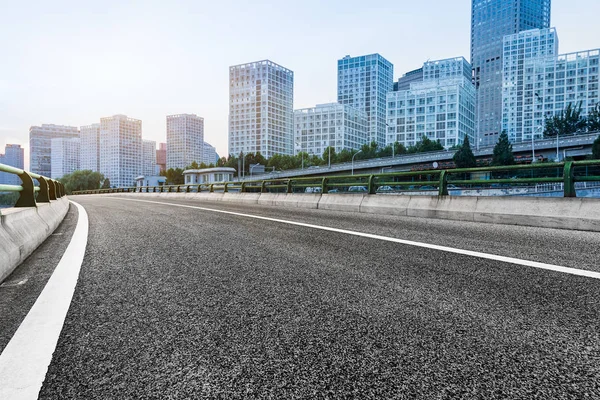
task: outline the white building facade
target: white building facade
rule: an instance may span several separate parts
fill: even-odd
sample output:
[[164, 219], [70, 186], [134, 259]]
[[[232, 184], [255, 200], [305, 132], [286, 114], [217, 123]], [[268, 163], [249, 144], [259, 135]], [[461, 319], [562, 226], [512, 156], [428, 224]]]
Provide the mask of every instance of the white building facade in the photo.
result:
[[463, 57], [427, 62], [423, 65], [423, 81], [409, 84], [411, 89], [392, 92], [387, 95], [387, 128], [386, 145], [391, 145], [397, 141], [406, 147], [413, 146], [425, 136], [433, 141], [439, 141], [446, 148], [462, 144], [466, 135], [473, 144], [475, 139], [475, 89], [470, 78], [471, 66]]
[[293, 88], [294, 76], [292, 71], [268, 60], [259, 61], [230, 67], [229, 76], [230, 80], [229, 121], [229, 154], [237, 156], [241, 153], [261, 153], [264, 157], [268, 158], [275, 154], [292, 155], [294, 150], [293, 141]]
[[574, 107], [581, 105], [582, 115], [586, 117], [600, 100], [599, 82], [600, 78], [600, 49], [558, 55], [558, 38], [555, 28], [547, 29], [535, 29], [504, 37], [504, 57], [502, 104], [502, 127], [512, 142], [520, 142], [542, 137], [546, 118], [558, 115], [570, 104]]
[[143, 175], [148, 176], [155, 175], [157, 166], [156, 159], [156, 141], [142, 139], [142, 166], [141, 171]]
[[214, 167], [216, 168], [196, 169], [186, 170], [183, 172], [184, 176], [184, 184], [206, 184], [224, 182], [232, 181], [233, 177], [236, 172], [235, 168], [225, 167]]
[[80, 127], [80, 143], [81, 147], [80, 168], [82, 170], [89, 170], [97, 172], [100, 171], [100, 124], [98, 123]]
[[[4, 154], [0, 154], [0, 163], [13, 167], [21, 169], [24, 169], [24, 149], [18, 144], [6, 144]], [[15, 185], [21, 185], [21, 179], [16, 175], [3, 172], [0, 172], [0, 184]]]
[[167, 125], [167, 149], [166, 153], [167, 157], [166, 168], [179, 168], [183, 169], [193, 162], [201, 163], [204, 149], [204, 119], [194, 114], [179, 114], [177, 115], [171, 115], [166, 117]]
[[55, 138], [51, 140], [51, 171], [50, 178], [55, 179], [59, 179], [80, 169], [80, 138], [74, 138], [68, 139], [66, 138]]
[[79, 131], [78, 127], [49, 124], [43, 124], [40, 126], [34, 126], [30, 127], [29, 135], [30, 149], [30, 171], [37, 174], [48, 177], [51, 175], [51, 140], [55, 138], [79, 138]]
[[216, 148], [208, 143], [204, 141], [203, 151], [203, 155], [202, 162], [207, 165], [213, 164], [214, 165], [216, 164], [218, 156], [217, 155]]
[[364, 144], [369, 144], [369, 122], [365, 113], [350, 106], [337, 103], [329, 103], [310, 108], [294, 110], [295, 153], [304, 152], [321, 156], [330, 145], [337, 152], [344, 150], [358, 149]]
[[124, 115], [116, 115], [111, 117], [101, 118], [100, 127], [100, 171], [104, 176], [110, 180], [111, 187], [127, 187], [134, 186], [136, 177], [141, 176], [142, 156], [142, 121], [130, 118]]
[[347, 56], [342, 59], [338, 60], [338, 103], [351, 106], [365, 113], [369, 121], [369, 142], [374, 141], [381, 147], [385, 146], [386, 136], [386, 95], [392, 91], [394, 86], [393, 77], [393, 64], [377, 53], [369, 55], [353, 57]]

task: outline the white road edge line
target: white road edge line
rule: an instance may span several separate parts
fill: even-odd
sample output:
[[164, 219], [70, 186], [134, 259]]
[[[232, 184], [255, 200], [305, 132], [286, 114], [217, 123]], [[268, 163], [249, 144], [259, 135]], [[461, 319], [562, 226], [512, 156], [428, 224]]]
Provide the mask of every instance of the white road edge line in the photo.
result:
[[46, 285], [29, 312], [0, 356], [0, 399], [37, 399], [58, 341], [73, 295], [86, 249], [88, 234], [88, 217], [84, 208], [76, 202], [70, 201], [78, 208], [78, 221], [71, 240], [63, 255]]
[[137, 199], [130, 199], [123, 197], [107, 197], [105, 198], [151, 203], [181, 207], [226, 214], [299, 226], [327, 231], [340, 233], [401, 244], [431, 249], [497, 261], [564, 273], [597, 279], [600, 279], [600, 272], [579, 269], [549, 264], [486, 253], [443, 246], [421, 242], [418, 242], [372, 234], [305, 223], [236, 212], [208, 208], [181, 204]]

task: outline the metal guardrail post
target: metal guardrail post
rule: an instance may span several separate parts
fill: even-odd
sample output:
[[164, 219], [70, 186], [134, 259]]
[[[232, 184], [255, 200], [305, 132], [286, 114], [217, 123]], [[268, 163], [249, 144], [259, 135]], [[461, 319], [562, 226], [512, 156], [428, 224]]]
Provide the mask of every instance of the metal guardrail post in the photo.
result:
[[564, 182], [564, 197], [576, 197], [575, 181], [574, 174], [573, 161], [565, 162], [563, 174]]
[[57, 197], [56, 181], [51, 179], [49, 180], [48, 180], [49, 198], [51, 200], [57, 200], [58, 196]]
[[241, 192], [244, 193], [246, 192], [246, 182], [242, 182], [241, 187]]
[[266, 191], [266, 182], [264, 179], [261, 183], [261, 193], [265, 193]]
[[228, 182], [225, 182], [224, 185], [224, 193], [228, 193]]
[[39, 183], [39, 187], [40, 189], [37, 196], [36, 201], [38, 203], [49, 203], [50, 201], [49, 186], [50, 180], [48, 180], [43, 177], [42, 177], [37, 178], [37, 179]]
[[201, 184], [198, 184], [197, 187], [197, 193], [201, 193]]
[[321, 186], [321, 190], [323, 194], [327, 194], [328, 192], [328, 186], [327, 184], [329, 179], [325, 177], [322, 179]]
[[214, 193], [214, 184], [210, 184], [210, 193]]
[[441, 170], [440, 174], [438, 190], [438, 195], [441, 196], [448, 196], [448, 188], [447, 175], [447, 171], [445, 170]]
[[292, 193], [292, 181], [291, 179], [287, 181], [287, 192], [288, 194]]
[[375, 194], [376, 192], [375, 184], [374, 179], [374, 175], [370, 175], [368, 179], [368, 194]]
[[35, 190], [33, 182], [31, 175], [24, 170], [22, 174], [17, 174], [22, 181], [22, 185], [21, 185], [23, 189], [20, 193], [20, 195], [14, 207], [36, 207], [35, 193], [34, 190]]

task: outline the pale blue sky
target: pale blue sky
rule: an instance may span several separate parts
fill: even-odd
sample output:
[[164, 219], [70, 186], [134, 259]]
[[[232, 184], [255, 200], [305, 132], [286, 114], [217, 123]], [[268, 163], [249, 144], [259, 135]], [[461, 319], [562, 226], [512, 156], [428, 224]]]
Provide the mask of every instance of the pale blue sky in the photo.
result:
[[[84, 1], [0, 1], [0, 153], [6, 143], [19, 143], [28, 148], [28, 130], [31, 125], [49, 123], [79, 126], [97, 122], [102, 117], [120, 113], [143, 120], [143, 137], [159, 142], [166, 140], [165, 115], [179, 113], [195, 113], [205, 118], [205, 140], [216, 146], [220, 155], [227, 154], [228, 66], [267, 58], [295, 71], [295, 109], [336, 101], [336, 60], [348, 54], [353, 56], [378, 52], [393, 63], [395, 79], [408, 70], [420, 67], [424, 61], [459, 56], [469, 59], [471, 0], [431, 0], [427, 2], [388, 0], [372, 1], [344, 0], [288, 2], [223, 0], [219, 1]], [[600, 48], [600, 0], [552, 0], [552, 26], [557, 27], [561, 53]]]

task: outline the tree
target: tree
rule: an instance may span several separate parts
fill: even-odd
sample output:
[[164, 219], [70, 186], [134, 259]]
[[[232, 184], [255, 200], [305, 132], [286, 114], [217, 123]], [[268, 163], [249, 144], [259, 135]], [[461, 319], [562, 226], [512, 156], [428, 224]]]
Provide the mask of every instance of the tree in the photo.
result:
[[179, 185], [184, 183], [183, 169], [179, 168], [171, 168], [169, 169], [161, 172], [161, 176], [165, 176], [167, 178], [166, 180], [166, 184], [169, 185]]
[[105, 179], [103, 174], [89, 170], [79, 170], [69, 174], [65, 175], [58, 180], [65, 186], [66, 194], [70, 194], [74, 191], [99, 189], [101, 184]]
[[508, 136], [504, 130], [500, 135], [498, 141], [495, 146], [493, 152], [492, 166], [514, 165], [515, 162], [512, 145], [509, 141]]
[[426, 135], [423, 135], [422, 139], [413, 146], [409, 146], [406, 152], [409, 153], [417, 153], [435, 151], [443, 150], [444, 148], [439, 140], [435, 141], [430, 140]]
[[588, 115], [587, 120], [587, 128], [588, 132], [599, 132], [600, 130], [600, 103], [599, 101]]
[[463, 143], [459, 150], [457, 150], [453, 157], [454, 162], [458, 168], [470, 168], [476, 166], [476, 159], [471, 149], [469, 139], [467, 135], [466, 135]]
[[371, 159], [377, 157], [378, 144], [374, 141], [370, 142], [372, 143], [362, 145], [361, 148], [361, 153], [359, 153], [356, 157], [356, 159]]
[[600, 160], [600, 134], [597, 139], [593, 142], [592, 149], [592, 154], [594, 159], [596, 159]]
[[329, 162], [329, 157], [331, 157], [331, 162], [332, 164], [337, 162], [337, 155], [335, 149], [335, 147], [331, 146], [329, 146], [324, 150], [323, 155], [323, 159], [324, 163], [328, 164]]
[[569, 135], [586, 131], [588, 124], [586, 119], [581, 115], [582, 111], [582, 102], [578, 102], [573, 108], [572, 103], [569, 103], [565, 109], [558, 115], [554, 115], [553, 117], [546, 118], [545, 122], [544, 137], [550, 137]]
[[110, 186], [110, 182], [109, 178], [105, 178], [101, 188], [104, 189], [108, 189], [112, 186]]

